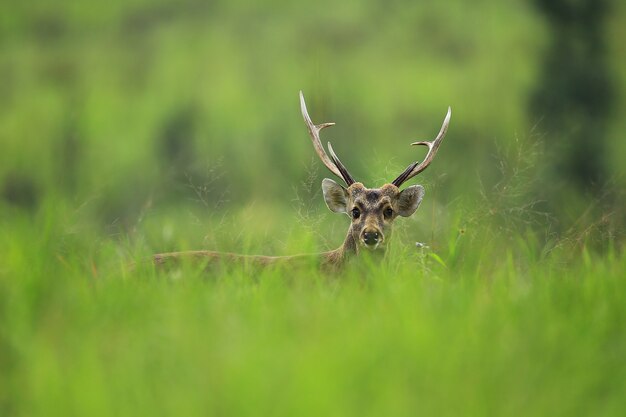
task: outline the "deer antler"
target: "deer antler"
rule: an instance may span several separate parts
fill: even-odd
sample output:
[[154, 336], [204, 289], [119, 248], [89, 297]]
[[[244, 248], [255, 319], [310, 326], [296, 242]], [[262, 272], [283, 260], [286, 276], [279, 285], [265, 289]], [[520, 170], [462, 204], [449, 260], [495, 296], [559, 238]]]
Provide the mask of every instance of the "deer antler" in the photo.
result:
[[322, 161], [331, 172], [337, 176], [343, 179], [345, 183], [349, 186], [356, 182], [334, 152], [329, 141], [328, 147], [330, 154], [330, 158], [326, 153], [321, 143], [319, 133], [324, 128], [335, 125], [335, 123], [330, 122], [317, 125], [313, 124], [307, 110], [304, 97], [301, 90], [299, 94], [302, 115], [312, 140], [315, 150]]
[[441, 128], [439, 133], [433, 141], [421, 141], [412, 143], [411, 145], [422, 145], [428, 147], [427, 155], [421, 163], [415, 162], [408, 166], [403, 173], [398, 176], [392, 183], [398, 187], [409, 179], [415, 176], [427, 168], [434, 158], [442, 141], [446, 134], [451, 116], [451, 108], [449, 107]]

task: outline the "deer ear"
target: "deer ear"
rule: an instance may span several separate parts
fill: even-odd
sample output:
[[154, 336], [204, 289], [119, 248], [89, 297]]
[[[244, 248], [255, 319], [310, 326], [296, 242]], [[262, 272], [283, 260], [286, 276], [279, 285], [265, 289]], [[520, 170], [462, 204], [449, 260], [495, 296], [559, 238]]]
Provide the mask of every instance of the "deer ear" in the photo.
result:
[[325, 201], [329, 209], [334, 212], [342, 213], [346, 213], [347, 211], [348, 193], [346, 189], [339, 184], [334, 181], [327, 178], [322, 181], [322, 188]]
[[413, 185], [401, 191], [398, 197], [398, 213], [400, 216], [407, 217], [411, 216], [416, 210], [419, 206], [423, 198], [425, 192], [424, 188], [420, 185]]

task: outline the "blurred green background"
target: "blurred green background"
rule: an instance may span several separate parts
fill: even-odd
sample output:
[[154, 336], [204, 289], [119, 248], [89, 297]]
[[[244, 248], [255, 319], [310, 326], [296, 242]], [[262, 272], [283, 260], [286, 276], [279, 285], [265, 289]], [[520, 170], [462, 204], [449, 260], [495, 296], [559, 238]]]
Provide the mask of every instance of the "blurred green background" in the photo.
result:
[[[168, 208], [180, 213], [238, 210], [254, 202], [259, 210], [293, 212], [293, 199], [313, 175], [314, 193], [327, 173], [315, 156], [300, 115], [297, 93], [303, 89], [314, 122], [335, 121], [337, 126], [324, 132], [322, 140], [332, 139], [336, 150], [356, 178], [372, 188], [391, 180], [412, 161], [423, 157], [423, 150], [408, 147], [410, 142], [434, 137], [449, 105], [454, 109], [449, 134], [433, 166], [418, 179], [427, 186], [428, 198], [446, 202], [465, 197], [474, 198], [501, 181], [502, 170], [514, 170], [513, 158], [522, 152], [528, 163], [529, 199], [542, 203], [541, 209], [573, 221], [602, 190], [624, 188], [626, 82], [626, 6], [621, 2], [589, 2], [572, 0], [556, 2], [566, 23], [552, 17], [541, 1], [358, 2], [202, 1], [112, 1], [100, 4], [48, 1], [6, 4], [0, 20], [0, 183], [2, 212], [34, 211], [48, 199], [70, 201], [103, 227], [116, 223], [130, 229], [142, 213], [155, 217]], [[604, 173], [580, 164], [578, 170], [565, 166], [579, 149], [585, 158], [599, 160]], [[324, 208], [320, 195], [307, 194], [312, 204]], [[562, 208], [564, 188], [573, 208]], [[572, 39], [571, 51], [558, 42], [561, 38]], [[566, 51], [555, 60], [553, 51]]]
[[[47, 1], [2, 2], [0, 17], [0, 416], [277, 415], [291, 416], [474, 415], [624, 415], [626, 393], [626, 292], [624, 244], [626, 165], [626, 2], [615, 0], [453, 1], [439, 2], [382, 1], [300, 2], [117, 0], [91, 2]], [[345, 234], [349, 219], [328, 212], [321, 195], [321, 179], [331, 176], [316, 156], [300, 114], [298, 91], [303, 90], [313, 121], [338, 123], [322, 133], [358, 180], [373, 188], [390, 181], [425, 152], [408, 144], [436, 136], [448, 106], [453, 107], [450, 129], [431, 168], [409, 182], [426, 186], [424, 203], [412, 218], [397, 220], [387, 254], [380, 263], [363, 256], [340, 273], [330, 276], [313, 268], [257, 271], [244, 267], [206, 272], [192, 264], [175, 271], [156, 271], [141, 260], [156, 252], [205, 248], [253, 254], [292, 254], [337, 248]]]

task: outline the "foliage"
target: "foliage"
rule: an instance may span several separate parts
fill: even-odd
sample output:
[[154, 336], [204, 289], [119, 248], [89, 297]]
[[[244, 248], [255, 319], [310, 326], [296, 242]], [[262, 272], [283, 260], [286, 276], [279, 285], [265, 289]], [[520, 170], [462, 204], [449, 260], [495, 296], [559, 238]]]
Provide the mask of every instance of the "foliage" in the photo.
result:
[[[529, 231], [500, 230], [491, 219], [476, 220], [464, 230], [451, 230], [444, 249], [416, 248], [410, 240], [415, 225], [405, 223], [397, 232], [387, 256], [381, 264], [362, 258], [337, 275], [327, 276], [312, 268], [255, 270], [236, 267], [205, 272], [190, 264], [179, 271], [160, 272], [141, 262], [132, 269], [128, 259], [142, 260], [151, 250], [122, 234], [103, 237], [84, 226], [70, 226], [78, 214], [53, 201], [41, 213], [2, 221], [0, 285], [0, 403], [3, 415], [411, 415], [569, 415], [588, 412], [597, 415], [620, 415], [624, 407], [626, 371], [623, 358], [626, 347], [625, 257], [613, 245], [603, 256], [572, 241], [556, 241], [547, 247]], [[282, 236], [285, 254], [310, 250], [315, 237], [295, 225], [292, 231]], [[254, 218], [238, 223], [251, 230], [249, 252], [267, 251]], [[233, 228], [225, 227], [222, 238]]]
[[[624, 119], [613, 115], [606, 132], [608, 183], [592, 196], [568, 189], [553, 200], [545, 185], [554, 184], [553, 161], [540, 117], [525, 114], [549, 34], [533, 6], [521, 1], [380, 2], [182, 1], [111, 1], [99, 3], [45, 1], [13, 3], [0, 16], [0, 407], [0, 416], [135, 415], [618, 415], [624, 410], [626, 331], [623, 187]], [[351, 172], [368, 186], [380, 186], [422, 155], [408, 143], [435, 135], [449, 104], [453, 112], [450, 130], [433, 165], [418, 178], [426, 187], [425, 201], [414, 217], [399, 220], [383, 263], [364, 257], [337, 275], [324, 275], [314, 268], [254, 270], [243, 266], [202, 271], [198, 265], [185, 265], [180, 271], [155, 271], [145, 260], [154, 252], [205, 248], [243, 253], [292, 254], [332, 249], [342, 242], [348, 219], [327, 212], [318, 188], [326, 173], [315, 158], [299, 113], [297, 90], [304, 90], [314, 122], [335, 121], [338, 126], [323, 131]], [[624, 110], [626, 9], [617, 3], [606, 25], [608, 64], [615, 75], [615, 115]]]

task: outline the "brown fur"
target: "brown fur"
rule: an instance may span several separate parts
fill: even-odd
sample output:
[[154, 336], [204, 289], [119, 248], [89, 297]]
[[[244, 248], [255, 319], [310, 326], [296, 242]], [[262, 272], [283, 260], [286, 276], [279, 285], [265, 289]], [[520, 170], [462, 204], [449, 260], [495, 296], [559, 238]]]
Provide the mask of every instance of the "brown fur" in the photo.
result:
[[[259, 267], [264, 267], [272, 265], [293, 265], [317, 263], [322, 269], [329, 270], [339, 268], [352, 256], [358, 255], [361, 250], [384, 251], [386, 241], [390, 233], [393, 221], [406, 210], [401, 194], [407, 191], [401, 192], [395, 185], [386, 184], [376, 189], [368, 189], [360, 183], [354, 183], [346, 189], [329, 180], [332, 185], [332, 190], [326, 195], [330, 210], [345, 212], [351, 217], [352, 221], [343, 244], [337, 249], [317, 254], [307, 254], [288, 256], [245, 255], [232, 253], [212, 251], [189, 251], [154, 254], [152, 258], [154, 264], [159, 267], [176, 265], [181, 261], [191, 261], [204, 262], [208, 266], [222, 263], [248, 265]], [[380, 234], [380, 241], [373, 247], [365, 243], [363, 236], [365, 231], [375, 232]], [[358, 208], [360, 213], [357, 219], [352, 214], [353, 208]], [[385, 211], [388, 207], [393, 210], [392, 216], [386, 216]], [[329, 204], [328, 196], [332, 200]]]

